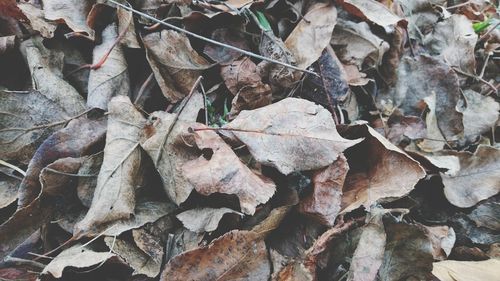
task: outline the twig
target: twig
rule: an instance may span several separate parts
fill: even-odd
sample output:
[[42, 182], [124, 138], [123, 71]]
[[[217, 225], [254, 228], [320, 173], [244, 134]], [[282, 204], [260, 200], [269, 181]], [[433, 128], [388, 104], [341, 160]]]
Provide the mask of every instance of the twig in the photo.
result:
[[478, 77], [481, 78], [485, 75], [484, 74], [486, 68], [489, 61], [490, 56], [491, 56], [489, 52], [488, 52], [486, 57], [482, 68], [480, 73]]
[[160, 147], [160, 148], [154, 162], [155, 166], [157, 166], [160, 158], [164, 149], [164, 146], [174, 126], [178, 120], [181, 113], [190, 99], [203, 78], [201, 75], [195, 82], [188, 95], [182, 102], [179, 110], [176, 114], [173, 121], [172, 122], [169, 126], [166, 133], [161, 142]]
[[142, 96], [145, 91], [145, 90], [149, 84], [150, 84], [154, 77], [154, 73], [151, 73], [144, 82], [141, 86], [137, 95], [137, 96], [134, 101], [134, 104], [137, 104], [139, 100]]
[[[65, 246], [71, 243], [72, 242], [76, 241], [75, 237], [71, 237], [71, 238], [67, 240], [60, 245], [53, 249], [47, 252], [42, 254], [42, 256], [47, 256], [51, 254]], [[32, 260], [34, 261], [38, 260], [42, 257], [37, 257]]]
[[5, 161], [0, 159], [0, 165], [2, 165], [10, 168], [18, 172], [24, 176], [26, 176], [26, 172], [21, 169], [20, 168]]
[[234, 46], [225, 44], [209, 38], [200, 35], [160, 20], [156, 18], [127, 6], [124, 5], [113, 0], [106, 0], [136, 14], [149, 19], [153, 21], [161, 24], [179, 32], [189, 35], [193, 37], [204, 41], [210, 43], [233, 50], [248, 56], [263, 60], [277, 64], [281, 65], [288, 68], [318, 76], [318, 74], [312, 71], [305, 69], [300, 68], [286, 63], [266, 57], [238, 48]]
[[6, 258], [5, 256], [4, 263], [6, 264], [21, 265], [25, 265], [41, 269], [45, 268], [45, 265], [41, 263], [35, 261], [29, 260], [24, 259], [15, 257], [7, 256]]
[[498, 93], [498, 91], [496, 87], [489, 82], [480, 77], [465, 72], [461, 70], [456, 67], [452, 67], [453, 70], [458, 73], [463, 75], [477, 80], [485, 84], [491, 88], [495, 93]]
[[205, 115], [205, 125], [208, 126], [208, 118], [207, 103], [207, 99], [206, 92], [204, 88], [203, 83], [200, 83], [200, 87], [203, 98], [203, 107]]
[[469, 3], [470, 5], [470, 0], [467, 1], [463, 3], [451, 6], [446, 8], [447, 10], [457, 8], [468, 5]]

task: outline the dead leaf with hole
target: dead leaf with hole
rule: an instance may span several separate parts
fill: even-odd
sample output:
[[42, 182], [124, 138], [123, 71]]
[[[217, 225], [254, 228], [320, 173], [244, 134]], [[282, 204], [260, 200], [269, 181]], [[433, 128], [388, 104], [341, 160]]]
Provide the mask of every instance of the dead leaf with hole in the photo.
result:
[[191, 231], [199, 233], [206, 232], [211, 232], [217, 229], [220, 222], [224, 215], [228, 214], [243, 215], [233, 210], [228, 208], [198, 208], [185, 211], [175, 216], [183, 223], [184, 227], [185, 227]]
[[383, 4], [374, 0], [340, 0], [342, 5], [345, 10], [354, 15], [363, 19], [365, 18], [374, 23], [384, 28], [388, 32], [393, 31], [395, 26], [398, 25], [407, 26], [407, 21], [393, 13], [392, 11]]
[[92, 7], [93, 1], [89, 1], [73, 0], [69, 1], [65, 0], [43, 0], [43, 9], [44, 15], [46, 19], [52, 21], [63, 22], [67, 24], [74, 32], [79, 32], [86, 33], [93, 40], [95, 33], [87, 24], [87, 16], [89, 12]]
[[335, 124], [329, 111], [322, 107], [306, 100], [294, 98], [287, 98], [274, 104], [251, 111], [243, 111], [231, 122], [225, 126], [238, 139], [246, 145], [252, 155], [259, 163], [277, 168], [282, 173], [286, 175], [295, 171], [312, 170], [322, 168], [331, 164], [337, 159], [341, 152], [361, 141], [361, 139], [353, 140], [348, 140], [341, 137], [335, 128]]
[[42, 274], [51, 274], [53, 277], [58, 278], [62, 277], [64, 269], [72, 267], [75, 268], [85, 268], [102, 263], [115, 256], [115, 254], [108, 252], [97, 252], [90, 249], [80, 244], [77, 244], [63, 251], [57, 256], [43, 269]]
[[406, 195], [412, 190], [419, 180], [425, 176], [425, 172], [418, 162], [413, 159], [370, 127], [366, 125], [354, 125], [347, 128], [342, 134], [345, 137], [352, 139], [364, 138], [364, 141], [354, 149], [349, 150], [346, 154], [349, 163], [350, 169], [343, 188], [342, 207], [341, 213], [346, 213], [362, 206], [369, 209], [372, 204], [392, 201], [400, 198]]
[[[153, 161], [157, 170], [161, 177], [164, 189], [166, 193], [173, 202], [178, 205], [185, 201], [189, 196], [195, 187], [186, 179], [182, 173], [182, 165], [190, 160], [196, 159], [199, 155], [196, 149], [190, 148], [187, 144], [185, 135], [190, 127], [190, 123], [180, 120], [174, 123], [176, 115], [158, 111], [151, 114], [147, 124], [144, 129], [145, 138], [141, 141], [141, 145]], [[172, 126], [171, 133], [168, 129]]]
[[196, 80], [202, 73], [202, 71], [212, 67], [209, 63], [193, 49], [187, 36], [172, 30], [162, 30], [164, 31], [148, 34], [142, 38], [146, 49], [147, 58], [152, 69], [156, 80], [160, 87], [164, 96], [171, 102], [177, 102], [188, 95]]
[[[87, 106], [90, 108], [99, 108], [103, 110], [108, 110], [108, 104], [113, 97], [119, 95], [128, 96], [130, 91], [128, 70], [123, 51], [120, 45], [116, 45], [112, 50], [107, 59], [101, 67], [97, 69], [91, 69], [89, 76]], [[98, 64], [102, 58], [109, 50], [113, 45], [118, 36], [116, 23], [107, 26], [102, 32], [102, 43], [94, 47], [93, 54], [93, 63]]]
[[39, 178], [40, 173], [44, 167], [60, 158], [69, 157], [80, 157], [88, 154], [92, 152], [96, 145], [103, 141], [106, 129], [106, 119], [102, 118], [95, 120], [89, 119], [83, 116], [70, 122], [66, 128], [61, 129], [50, 136], [39, 146], [29, 164], [26, 174], [19, 187], [19, 198], [18, 205], [22, 207], [26, 206], [32, 202], [39, 194], [41, 185]]
[[457, 14], [447, 18], [437, 23], [434, 28], [432, 33], [429, 33], [424, 39], [424, 43], [429, 49], [431, 55], [439, 56], [443, 58], [444, 61], [450, 65], [458, 68], [470, 74], [475, 74], [476, 70], [476, 64], [474, 50], [478, 39], [478, 35], [474, 31], [472, 23], [466, 16]]
[[311, 216], [319, 220], [323, 224], [332, 227], [339, 212], [340, 212], [341, 204], [342, 190], [349, 167], [347, 160], [342, 153], [332, 164], [325, 168], [315, 172], [312, 177], [313, 185], [313, 190], [311, 194], [300, 202], [300, 212]]
[[256, 233], [249, 231], [240, 231], [236, 230], [225, 234], [214, 241], [206, 247], [202, 247], [191, 250], [178, 255], [169, 261], [161, 275], [160, 280], [167, 280], [171, 281], [180, 280], [218, 280], [222, 281], [227, 280], [267, 280], [270, 276], [271, 270], [265, 243], [260, 239]]
[[227, 88], [234, 96], [231, 109], [229, 115], [233, 117], [237, 115], [242, 110], [248, 110], [255, 109], [272, 103], [272, 92], [270, 86], [262, 82], [261, 78], [257, 72], [257, 67], [247, 56], [230, 64], [221, 67], [221, 75]]
[[142, 251], [137, 246], [132, 243], [122, 239], [114, 237], [105, 237], [104, 240], [106, 244], [114, 254], [115, 254], [133, 269], [132, 275], [137, 275], [141, 274], [151, 278], [155, 277], [160, 273], [161, 269], [161, 265], [162, 257], [157, 257], [157, 259], [154, 259]]
[[496, 280], [500, 274], [500, 259], [490, 259], [483, 261], [461, 261], [447, 260], [433, 263], [433, 267], [432, 274], [443, 281], [473, 281]]
[[[275, 192], [275, 184], [269, 179], [256, 174], [245, 165], [241, 161], [228, 145], [214, 131], [206, 130], [194, 132], [194, 137], [197, 147], [203, 154], [198, 158], [185, 163], [182, 167], [182, 172], [184, 176], [195, 188], [198, 193], [207, 196], [214, 193], [235, 194], [239, 199], [241, 209], [243, 213], [253, 215], [257, 206], [266, 202], [272, 197]], [[206, 128], [204, 125], [195, 126], [202, 129]]]
[[122, 219], [126, 219], [134, 214], [135, 200], [135, 190], [142, 177], [141, 164], [142, 153], [139, 145], [139, 141], [145, 121], [145, 119], [139, 111], [133, 106], [128, 97], [118, 96], [111, 100], [109, 104], [109, 113], [108, 128], [106, 136], [106, 144], [102, 166], [97, 180], [97, 184], [91, 206], [85, 218], [75, 226], [74, 236], [79, 237], [85, 235], [102, 231], [101, 227], [105, 224]]
[[326, 46], [328, 46], [337, 18], [337, 11], [334, 5], [326, 3], [315, 3], [310, 7], [308, 11], [286, 39], [284, 43], [295, 59], [297, 66], [301, 68], [307, 68], [320, 57]]
[[467, 152], [457, 152], [453, 154], [459, 158], [460, 164], [460, 170], [454, 173], [449, 172], [441, 173], [444, 186], [444, 193], [449, 202], [458, 207], [463, 208], [468, 208], [473, 206], [480, 201], [495, 195], [500, 191], [500, 149], [484, 145], [480, 145], [477, 149], [474, 154]]
[[360, 71], [364, 63], [370, 66], [378, 67], [382, 62], [383, 55], [389, 50], [389, 44], [372, 33], [367, 23], [365, 22], [356, 23], [339, 19], [332, 33], [331, 44], [342, 63], [350, 65], [356, 65]]

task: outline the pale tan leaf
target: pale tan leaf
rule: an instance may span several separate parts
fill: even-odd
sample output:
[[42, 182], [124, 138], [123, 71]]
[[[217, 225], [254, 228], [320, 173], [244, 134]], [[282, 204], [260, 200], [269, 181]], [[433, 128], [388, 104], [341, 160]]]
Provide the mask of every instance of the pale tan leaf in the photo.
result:
[[90, 38], [94, 38], [95, 32], [87, 24], [86, 20], [89, 12], [94, 2], [90, 0], [43, 0], [43, 9], [44, 15], [47, 20], [56, 21], [62, 21], [68, 25], [74, 32], [83, 32], [87, 34]]
[[141, 48], [141, 47], [137, 39], [137, 35], [135, 29], [133, 13], [124, 9], [121, 7], [117, 7], [118, 29], [118, 34], [122, 33], [124, 29], [128, 29], [127, 30], [121, 42], [123, 45], [129, 48]]
[[322, 52], [329, 43], [337, 18], [337, 11], [334, 5], [322, 3], [314, 3], [309, 9], [302, 19], [290, 34], [284, 42], [286, 46], [294, 56], [298, 67], [303, 68], [307, 68], [320, 57]]
[[475, 138], [475, 137], [492, 129], [495, 125], [499, 117], [500, 104], [491, 97], [489, 96], [484, 96], [472, 90], [464, 90], [463, 93], [465, 100], [463, 104], [458, 104], [459, 110], [457, 110], [463, 114], [464, 134], [466, 138]]
[[420, 225], [428, 237], [431, 243], [433, 250], [433, 256], [435, 260], [445, 260], [451, 252], [452, 249], [455, 243], [456, 237], [454, 230], [450, 227], [446, 226], [430, 226]]
[[19, 2], [17, 5], [22, 11], [24, 15], [28, 18], [30, 22], [30, 26], [35, 30], [39, 32], [45, 38], [50, 38], [54, 37], [54, 34], [57, 27], [57, 22], [53, 21], [49, 21], [45, 19], [44, 15], [44, 11], [40, 7], [36, 7], [36, 6], [30, 3]]
[[297, 171], [318, 169], [329, 165], [337, 159], [341, 152], [362, 140], [348, 140], [341, 137], [335, 128], [335, 124], [329, 111], [322, 107], [306, 100], [293, 98], [287, 98], [274, 104], [254, 110], [241, 112], [236, 119], [225, 126], [224, 128], [233, 129], [232, 133], [247, 146], [251, 154], [259, 163], [277, 168], [281, 173], [286, 174]]
[[228, 208], [198, 208], [196, 209], [189, 210], [181, 213], [176, 216], [183, 224], [185, 227], [191, 231], [199, 233], [204, 232], [211, 232], [217, 229], [220, 221], [225, 214], [232, 214], [243, 215], [233, 210]]
[[403, 19], [396, 15], [383, 4], [378, 2], [374, 0], [343, 0], [342, 3], [344, 8], [349, 12], [361, 18], [365, 18], [372, 22], [373, 22], [382, 27], [387, 31], [392, 31], [395, 25], [400, 24], [406, 25], [406, 20]]
[[447, 260], [433, 263], [433, 268], [432, 273], [442, 281], [474, 281], [497, 280], [500, 275], [500, 259], [490, 259], [483, 261], [461, 261]]
[[[120, 95], [128, 96], [130, 90], [128, 73], [127, 68], [127, 64], [121, 46], [118, 45], [114, 47], [106, 61], [99, 69], [91, 69], [89, 76], [87, 106], [91, 108], [99, 108], [104, 110], [108, 110], [108, 104], [112, 97]], [[118, 36], [117, 31], [117, 26], [113, 23], [106, 27], [102, 33], [102, 43], [94, 47], [93, 54], [93, 64], [97, 64], [106, 53], [113, 45]]]

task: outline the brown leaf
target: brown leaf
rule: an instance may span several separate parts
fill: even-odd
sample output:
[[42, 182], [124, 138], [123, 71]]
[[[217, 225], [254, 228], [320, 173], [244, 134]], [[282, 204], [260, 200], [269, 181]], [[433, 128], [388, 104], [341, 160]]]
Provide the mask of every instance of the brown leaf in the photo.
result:
[[[129, 78], [127, 70], [127, 64], [123, 52], [120, 45], [114, 46], [105, 63], [99, 69], [91, 69], [89, 76], [87, 106], [90, 108], [99, 108], [103, 110], [108, 110], [108, 104], [112, 97], [120, 95], [128, 96], [130, 91]], [[94, 47], [93, 54], [93, 63], [97, 64], [113, 45], [118, 36], [117, 31], [117, 27], [114, 23], [107, 26], [102, 33], [102, 43]]]
[[161, 265], [162, 257], [159, 257], [159, 259], [154, 259], [142, 251], [137, 246], [132, 243], [122, 239], [114, 237], [105, 237], [104, 240], [106, 244], [110, 249], [114, 253], [118, 256], [133, 269], [132, 275], [137, 275], [142, 274], [152, 278], [156, 277], [160, 273], [161, 269]]
[[389, 50], [389, 44], [372, 33], [367, 23], [363, 22], [356, 23], [339, 19], [334, 29], [332, 36], [331, 43], [339, 58], [344, 64], [356, 65], [360, 69], [362, 69], [363, 62], [370, 66], [377, 66], [381, 64], [384, 53]]
[[97, 185], [97, 180], [99, 172], [100, 171], [103, 159], [104, 153], [100, 152], [96, 154], [94, 154], [84, 158], [82, 165], [78, 172], [78, 176], [79, 174], [77, 189], [77, 195], [83, 205], [88, 208], [91, 206], [92, 199], [95, 189]]
[[117, 7], [118, 29], [118, 34], [122, 33], [124, 29], [127, 29], [124, 36], [120, 42], [125, 46], [129, 48], [141, 48], [141, 47], [137, 39], [137, 35], [135, 29], [133, 13], [124, 9], [121, 7]]
[[352, 149], [347, 153], [346, 157], [351, 160], [349, 164], [351, 168], [346, 178], [343, 190], [342, 207], [342, 214], [351, 211], [361, 206], [368, 208], [375, 202], [386, 202], [395, 200], [408, 194], [414, 187], [419, 180], [425, 176], [425, 172], [418, 162], [413, 159], [370, 127], [366, 125], [355, 125], [348, 128], [342, 135], [351, 138], [357, 138], [364, 137], [365, 139], [357, 148], [357, 150]]
[[48, 20], [66, 23], [74, 32], [82, 32], [87, 34], [90, 38], [94, 39], [95, 32], [88, 26], [86, 21], [88, 13], [92, 7], [92, 1], [88, 1], [72, 0], [68, 2], [67, 0], [43, 0], [43, 10], [45, 18]]
[[416, 143], [421, 150], [425, 152], [437, 152], [441, 151], [446, 143], [446, 139], [444, 137], [442, 132], [439, 127], [436, 114], [436, 93], [434, 92], [429, 96], [424, 98], [423, 100], [427, 106], [428, 111], [426, 115], [425, 120], [427, 132], [426, 138], [421, 141]]
[[[262, 32], [259, 48], [260, 54], [265, 57], [269, 57], [291, 65], [296, 65], [296, 61], [291, 52], [287, 48], [281, 39], [275, 36], [271, 29]], [[267, 61], [263, 61], [258, 64], [257, 69], [261, 77], [272, 85], [285, 88], [291, 87], [299, 78], [292, 69], [273, 63]]]
[[97, 180], [97, 184], [91, 206], [85, 218], [75, 226], [74, 236], [91, 235], [101, 232], [103, 225], [117, 220], [129, 218], [134, 213], [135, 201], [135, 189], [142, 176], [142, 172], [140, 168], [141, 160], [141, 151], [139, 145], [139, 141], [145, 121], [145, 119], [139, 111], [133, 106], [128, 97], [118, 96], [111, 100], [109, 104], [109, 115], [108, 128], [106, 136], [106, 146], [104, 150], [104, 158], [99, 175]]
[[403, 19], [396, 15], [383, 4], [373, 0], [337, 0], [342, 4], [344, 9], [350, 13], [358, 17], [365, 19], [365, 18], [372, 22], [373, 22], [382, 27], [387, 31], [392, 31], [395, 25], [399, 24], [406, 27], [407, 21]]
[[439, 278], [439, 280], [446, 281], [473, 281], [496, 280], [500, 274], [500, 260], [496, 259], [490, 259], [485, 261], [456, 261], [450, 260], [437, 262], [433, 263], [433, 267], [432, 274]]
[[277, 168], [282, 174], [289, 174], [295, 171], [311, 170], [321, 168], [329, 165], [335, 161], [343, 150], [360, 142], [362, 140], [348, 140], [343, 138], [337, 133], [334, 122], [330, 113], [322, 107], [306, 100], [293, 98], [287, 98], [274, 104], [255, 110], [241, 112], [235, 120], [224, 127], [230, 129], [234, 136], [248, 146], [250, 153], [259, 163]]
[[0, 269], [0, 278], [4, 279], [5, 280], [19, 280], [30, 281], [34, 281], [38, 279], [38, 275], [34, 270], [29, 268], [24, 269], [17, 266], [15, 267], [5, 268]]
[[197, 280], [201, 281], [216, 280], [267, 280], [270, 275], [270, 266], [264, 241], [257, 238], [258, 234], [248, 231], [232, 231], [215, 240], [208, 247], [197, 248], [183, 253], [170, 260], [161, 274], [160, 280], [167, 280], [171, 281], [180, 280]]
[[188, 95], [197, 78], [201, 75], [202, 71], [212, 66], [192, 48], [188, 38], [185, 35], [172, 30], [164, 30], [160, 32], [151, 33], [143, 37], [143, 42], [146, 48], [147, 58], [152, 69], [155, 77], [165, 97], [172, 102], [176, 102]]
[[81, 117], [70, 122], [67, 127], [58, 131], [53, 134], [42, 143], [29, 163], [26, 175], [20, 185], [19, 190], [19, 198], [18, 205], [24, 207], [31, 203], [39, 194], [40, 190], [40, 185], [39, 176], [41, 171], [44, 167], [58, 159], [66, 157], [80, 157], [89, 154], [97, 143], [102, 143], [106, 128], [106, 121], [103, 117], [97, 120], [92, 120], [85, 117]]
[[426, 125], [423, 120], [419, 117], [415, 116], [404, 116], [400, 111], [396, 109], [392, 113], [387, 121], [387, 125], [388, 127], [385, 133], [386, 138], [393, 144], [398, 145], [407, 138], [411, 140], [421, 139], [427, 137], [427, 132]]
[[327, 167], [315, 172], [312, 177], [313, 185], [313, 191], [311, 195], [303, 199], [300, 203], [300, 210], [301, 212], [312, 216], [318, 219], [321, 223], [330, 227], [334, 225], [336, 217], [340, 211], [341, 204], [342, 190], [349, 166], [345, 157], [341, 154], [337, 160]]
[[185, 227], [191, 231], [199, 233], [206, 232], [211, 232], [217, 229], [220, 221], [224, 215], [229, 214], [236, 214], [243, 215], [233, 210], [228, 208], [198, 208], [182, 212], [176, 216], [183, 224]]
[[428, 237], [431, 242], [432, 248], [433, 249], [432, 253], [435, 260], [445, 260], [450, 254], [453, 247], [455, 243], [456, 237], [453, 228], [446, 226], [430, 226], [420, 225]]
[[310, 7], [308, 11], [290, 34], [285, 41], [285, 45], [295, 58], [298, 67], [303, 68], [307, 68], [320, 57], [326, 46], [328, 46], [337, 18], [337, 11], [334, 5], [322, 3], [315, 3]]
[[432, 33], [429, 33], [424, 39], [424, 43], [429, 50], [431, 55], [439, 56], [443, 58], [445, 62], [451, 66], [455, 66], [464, 71], [471, 74], [475, 74], [476, 66], [474, 50], [479, 36], [473, 30], [472, 22], [463, 15], [455, 14], [437, 23], [434, 28]]
[[248, 167], [244, 165], [228, 145], [214, 131], [197, 131], [194, 136], [198, 148], [206, 153], [196, 159], [185, 163], [182, 168], [182, 172], [186, 179], [193, 184], [197, 192], [203, 195], [209, 195], [215, 193], [235, 194], [239, 199], [242, 212], [248, 214], [253, 215], [257, 205], [265, 203], [271, 198], [275, 191], [275, 184], [270, 180], [262, 176], [254, 174]]
[[[237, 47], [241, 49], [249, 51], [250, 49], [247, 41], [241, 32], [239, 32], [231, 28], [218, 28], [213, 31], [211, 37], [213, 40], [233, 46]], [[204, 53], [213, 60], [218, 63], [222, 65], [228, 64], [239, 58], [241, 55], [241, 53], [224, 47], [211, 44], [207, 44], [204, 48]]]
[[500, 168], [500, 149], [484, 145], [480, 145], [477, 149], [474, 154], [467, 152], [457, 152], [453, 154], [459, 158], [460, 164], [460, 170], [453, 173], [449, 171], [441, 174], [444, 186], [444, 193], [449, 202], [458, 207], [463, 208], [472, 207], [480, 201], [488, 198], [496, 194], [500, 191], [500, 173], [498, 172]]
[[28, 20], [24, 14], [22, 12], [17, 5], [17, 2], [14, 0], [1, 0], [0, 3], [0, 16], [11, 17], [16, 19], [19, 20], [27, 21]]
[[[185, 201], [188, 198], [194, 187], [184, 176], [182, 172], [182, 165], [188, 161], [198, 158], [199, 155], [195, 149], [190, 149], [186, 144], [186, 139], [182, 136], [187, 133], [191, 123], [180, 120], [173, 124], [176, 115], [158, 111], [151, 114], [147, 125], [144, 129], [146, 137], [141, 141], [141, 145], [154, 162], [157, 170], [161, 177], [164, 190], [171, 200], [178, 205]], [[170, 126], [173, 126], [170, 133], [169, 132]]]
[[76, 244], [70, 248], [63, 251], [50, 262], [43, 270], [42, 274], [50, 274], [56, 278], [62, 277], [64, 269], [68, 267], [80, 268], [84, 268], [89, 267], [93, 265], [99, 264], [109, 259], [115, 255], [109, 252], [96, 252], [80, 244]]

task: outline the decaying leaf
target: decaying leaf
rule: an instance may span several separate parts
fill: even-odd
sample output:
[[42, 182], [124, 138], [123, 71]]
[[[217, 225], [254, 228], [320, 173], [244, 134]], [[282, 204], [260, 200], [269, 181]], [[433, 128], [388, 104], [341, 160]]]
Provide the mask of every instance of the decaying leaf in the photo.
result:
[[349, 167], [346, 158], [341, 154], [331, 165], [314, 173], [312, 178], [313, 184], [313, 192], [307, 197], [300, 202], [300, 211], [319, 219], [319, 221], [328, 226], [333, 226], [336, 218], [340, 211], [341, 205], [342, 190]]
[[387, 121], [387, 130], [385, 127], [382, 134], [393, 144], [398, 145], [407, 138], [411, 140], [421, 139], [427, 137], [427, 130], [426, 125], [420, 117], [414, 116], [403, 116], [400, 111], [396, 109], [392, 113]]
[[79, 177], [78, 180], [77, 191], [77, 195], [83, 205], [88, 208], [91, 206], [92, 198], [97, 184], [97, 180], [99, 172], [100, 171], [103, 159], [103, 154], [101, 151], [100, 153], [94, 154], [84, 158], [83, 162], [78, 172]]
[[239, 199], [242, 212], [250, 215], [254, 214], [257, 205], [265, 203], [271, 198], [275, 191], [275, 185], [271, 180], [253, 173], [247, 166], [243, 164], [229, 146], [213, 131], [208, 130], [204, 131], [197, 131], [194, 136], [198, 149], [206, 153], [198, 158], [185, 163], [182, 167], [182, 172], [185, 177], [195, 188], [198, 193], [205, 195], [216, 193], [235, 194]]
[[94, 195], [90, 209], [84, 219], [78, 223], [75, 227], [74, 235], [78, 237], [90, 233], [100, 232], [103, 225], [117, 220], [129, 218], [134, 213], [135, 199], [135, 191], [137, 184], [141, 179], [142, 173], [140, 168], [142, 153], [139, 146], [139, 141], [145, 121], [145, 119], [139, 111], [133, 106], [128, 97], [118, 96], [111, 100], [109, 104], [109, 115], [108, 128], [106, 136], [106, 146], [104, 150], [104, 159], [100, 170]]
[[436, 114], [436, 93], [433, 92], [431, 95], [423, 99], [428, 109], [425, 119], [427, 134], [425, 138], [419, 142], [417, 142], [417, 146], [424, 152], [436, 152], [441, 151], [447, 142], [442, 132], [439, 127]]
[[459, 152], [455, 153], [460, 162], [460, 170], [454, 173], [446, 172], [441, 174], [443, 181], [445, 195], [449, 202], [458, 207], [465, 208], [472, 207], [480, 201], [488, 198], [496, 194], [500, 191], [500, 149], [484, 145], [480, 145], [477, 149], [474, 154], [467, 152]]
[[456, 237], [453, 228], [446, 226], [426, 226], [422, 225], [422, 227], [429, 238], [431, 242], [433, 250], [433, 256], [435, 260], [445, 260], [450, 254], [455, 243]]
[[18, 7], [22, 10], [23, 13], [28, 19], [32, 28], [37, 31], [45, 38], [52, 38], [56, 34], [54, 34], [57, 27], [57, 23], [53, 21], [49, 21], [45, 19], [44, 15], [44, 11], [42, 10], [40, 6], [36, 6], [32, 3], [27, 3], [23, 2], [18, 3]]
[[69, 1], [63, 0], [43, 0], [43, 9], [44, 15], [47, 20], [56, 21], [61, 21], [65, 23], [75, 32], [83, 32], [87, 34], [90, 38], [94, 38], [94, 31], [87, 24], [86, 19], [94, 1], [87, 1], [73, 0]]
[[433, 267], [432, 274], [439, 278], [439, 280], [446, 281], [472, 281], [495, 280], [500, 276], [500, 260], [496, 259], [490, 259], [483, 261], [456, 261], [450, 260], [437, 262], [433, 263]]
[[364, 138], [366, 139], [354, 149], [350, 150], [345, 156], [350, 160], [349, 165], [351, 168], [344, 183], [342, 202], [342, 213], [351, 211], [361, 206], [368, 208], [375, 202], [387, 202], [401, 197], [409, 193], [414, 187], [419, 180], [425, 176], [425, 172], [418, 162], [413, 159], [370, 127], [366, 125], [354, 125], [347, 129], [342, 135], [351, 139]]
[[225, 214], [240, 214], [232, 209], [226, 208], [199, 208], [186, 211], [181, 213], [176, 216], [183, 224], [185, 227], [191, 231], [199, 233], [204, 232], [210, 232], [216, 230], [218, 226], [220, 221]]
[[[282, 40], [274, 35], [271, 29], [262, 32], [259, 48], [261, 55], [272, 58], [291, 65], [295, 65], [296, 61], [292, 53], [287, 48]], [[264, 81], [268, 81], [272, 85], [285, 88], [291, 87], [299, 78], [292, 69], [266, 61], [263, 61], [258, 64], [258, 72]]]
[[209, 246], [194, 249], [178, 255], [169, 261], [161, 275], [160, 280], [207, 280], [266, 280], [269, 278], [271, 269], [264, 241], [259, 239], [256, 233], [249, 231], [232, 231], [215, 240]]
[[[246, 50], [250, 49], [249, 45], [246, 39], [243, 34], [231, 28], [218, 28], [212, 32], [211, 39], [233, 46]], [[207, 44], [204, 49], [204, 53], [208, 56], [213, 60], [223, 65], [231, 63], [240, 57], [241, 53], [235, 51], [224, 47], [211, 44]]]
[[[117, 45], [113, 49], [102, 66], [97, 69], [91, 69], [89, 76], [87, 106], [90, 108], [99, 108], [103, 110], [108, 110], [108, 104], [112, 97], [119, 95], [128, 96], [130, 90], [128, 73], [127, 68], [127, 64], [121, 46]], [[102, 33], [102, 43], [94, 48], [93, 53], [93, 63], [97, 65], [113, 45], [118, 36], [116, 24], [111, 24], [104, 29]]]
[[458, 105], [459, 111], [463, 114], [464, 136], [467, 138], [472, 138], [488, 131], [493, 127], [494, 127], [499, 117], [500, 104], [491, 97], [482, 95], [472, 90], [463, 91], [464, 100], [463, 104], [459, 103]]
[[14, 170], [6, 167], [1, 167], [0, 170], [0, 209], [8, 206], [16, 201], [18, 196], [18, 187], [22, 179], [14, 173]]
[[285, 41], [285, 45], [295, 58], [297, 66], [301, 68], [307, 68], [320, 57], [322, 52], [329, 43], [337, 18], [337, 11], [334, 5], [327, 3], [315, 3], [310, 7], [308, 11], [290, 34]]
[[360, 142], [362, 140], [348, 140], [343, 138], [337, 133], [334, 122], [329, 111], [320, 106], [305, 100], [293, 98], [287, 98], [274, 104], [254, 110], [241, 112], [236, 119], [225, 126], [238, 139], [246, 145], [254, 158], [260, 163], [274, 167], [284, 174], [289, 174], [295, 171], [312, 170], [328, 166], [335, 161], [343, 150]]
[[159, 85], [165, 97], [172, 102], [176, 102], [188, 95], [196, 80], [204, 70], [212, 66], [192, 48], [188, 39], [185, 35], [172, 30], [162, 30], [164, 31], [149, 34], [143, 37], [143, 42], [145, 46], [147, 54], [147, 58], [153, 71], [155, 78]]
[[[479, 204], [471, 213], [469, 216], [475, 223], [479, 227], [484, 227], [496, 231], [500, 230], [500, 204], [499, 202], [487, 200], [483, 203]], [[491, 198], [494, 199], [496, 198]]]
[[382, 27], [387, 31], [391, 31], [395, 25], [400, 24], [404, 26], [408, 23], [403, 19], [396, 15], [383, 4], [374, 0], [342, 0], [340, 1], [345, 9], [356, 16], [363, 18], [366, 18], [371, 21]]
[[128, 29], [127, 30], [121, 42], [124, 45], [129, 48], [140, 48], [140, 45], [137, 39], [137, 35], [135, 29], [133, 13], [124, 9], [120, 7], [117, 7], [118, 29], [118, 34], [122, 33], [124, 29]]
[[84, 268], [99, 264], [109, 259], [115, 255], [109, 252], [97, 252], [90, 249], [80, 244], [76, 244], [70, 248], [63, 251], [48, 264], [43, 270], [42, 274], [50, 274], [56, 278], [62, 277], [64, 269], [72, 267], [77, 268]]

